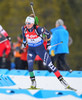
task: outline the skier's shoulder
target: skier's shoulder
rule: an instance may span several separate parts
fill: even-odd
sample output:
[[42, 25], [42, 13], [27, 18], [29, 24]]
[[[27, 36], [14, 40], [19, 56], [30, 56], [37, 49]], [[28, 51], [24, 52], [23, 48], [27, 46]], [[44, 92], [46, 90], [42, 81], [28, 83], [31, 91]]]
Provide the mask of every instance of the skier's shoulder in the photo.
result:
[[23, 30], [27, 27], [25, 25], [20, 28]]
[[37, 28], [38, 33], [44, 33], [42, 32], [49, 33], [49, 31], [44, 27], [43, 27], [36, 25], [36, 30]]
[[36, 25], [34, 26], [38, 33], [43, 33], [44, 32], [44, 28], [40, 26]]

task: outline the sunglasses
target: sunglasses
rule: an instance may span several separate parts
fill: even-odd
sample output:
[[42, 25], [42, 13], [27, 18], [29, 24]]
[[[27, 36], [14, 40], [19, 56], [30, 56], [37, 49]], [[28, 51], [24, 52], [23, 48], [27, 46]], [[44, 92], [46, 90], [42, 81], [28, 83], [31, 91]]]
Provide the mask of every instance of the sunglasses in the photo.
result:
[[32, 23], [24, 23], [30, 25]]

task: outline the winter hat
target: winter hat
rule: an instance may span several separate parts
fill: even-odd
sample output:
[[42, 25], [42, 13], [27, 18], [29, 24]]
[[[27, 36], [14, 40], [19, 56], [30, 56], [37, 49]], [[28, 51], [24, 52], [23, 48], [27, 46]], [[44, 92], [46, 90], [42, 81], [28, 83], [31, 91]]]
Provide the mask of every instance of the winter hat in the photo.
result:
[[25, 21], [25, 25], [27, 21], [28, 22], [29, 22], [34, 24], [35, 22], [33, 17], [28, 16]]
[[30, 14], [29, 17], [33, 17], [35, 22], [35, 25], [39, 24], [38, 23], [38, 17], [36, 16], [33, 15], [35, 14]]
[[63, 20], [62, 19], [58, 19], [56, 22], [57, 25], [59, 26], [63, 26], [64, 24]]

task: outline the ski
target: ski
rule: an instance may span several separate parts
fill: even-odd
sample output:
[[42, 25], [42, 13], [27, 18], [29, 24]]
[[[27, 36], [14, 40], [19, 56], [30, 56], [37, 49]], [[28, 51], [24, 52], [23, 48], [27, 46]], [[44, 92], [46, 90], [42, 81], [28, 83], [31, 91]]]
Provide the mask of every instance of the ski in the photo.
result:
[[72, 91], [76, 91], [78, 90], [69, 86], [65, 89], [74, 90]]
[[42, 88], [20, 88], [19, 86], [19, 89], [31, 90], [42, 90]]
[[29, 90], [42, 90], [42, 88], [26, 88]]

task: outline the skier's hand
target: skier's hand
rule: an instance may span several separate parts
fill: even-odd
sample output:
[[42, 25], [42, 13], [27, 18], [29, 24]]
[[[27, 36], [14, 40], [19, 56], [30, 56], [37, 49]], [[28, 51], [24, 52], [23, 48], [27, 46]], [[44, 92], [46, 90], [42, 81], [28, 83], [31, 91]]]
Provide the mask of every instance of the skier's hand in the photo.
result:
[[52, 57], [55, 56], [54, 50], [51, 50], [51, 55]]
[[22, 44], [22, 48], [26, 48], [26, 43], [23, 42]]
[[51, 48], [51, 46], [49, 45], [47, 45], [47, 50], [50, 50]]

